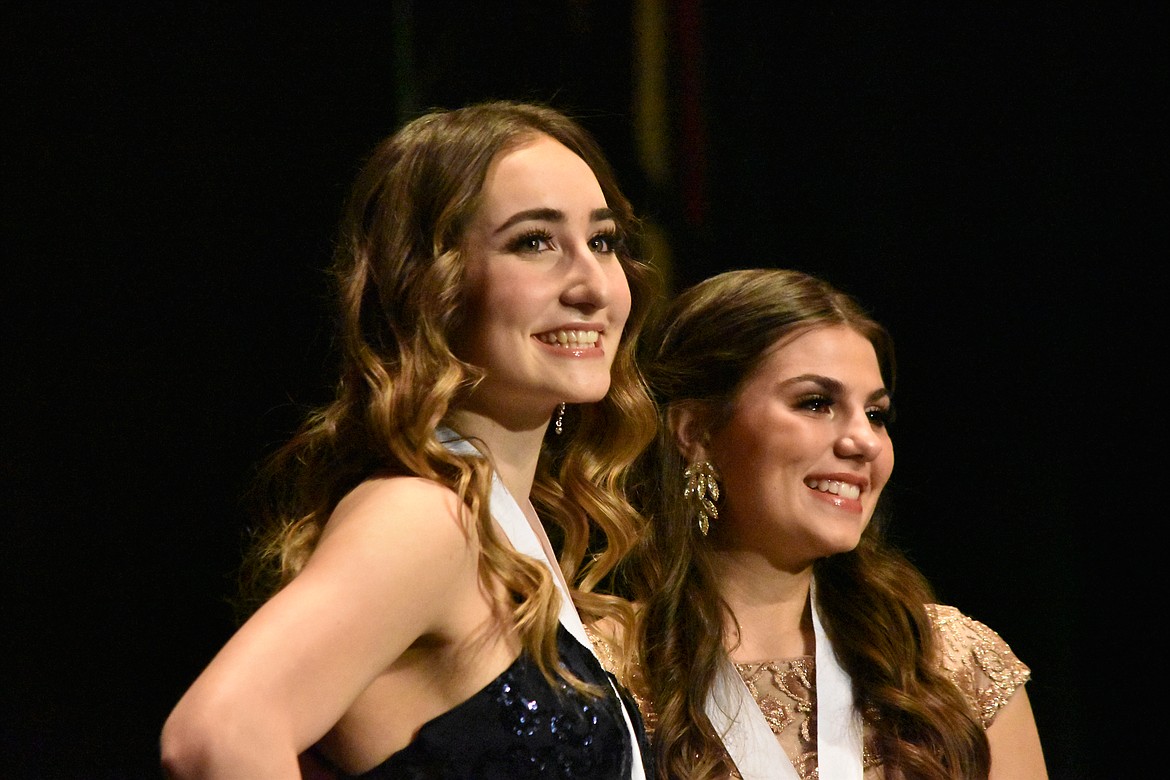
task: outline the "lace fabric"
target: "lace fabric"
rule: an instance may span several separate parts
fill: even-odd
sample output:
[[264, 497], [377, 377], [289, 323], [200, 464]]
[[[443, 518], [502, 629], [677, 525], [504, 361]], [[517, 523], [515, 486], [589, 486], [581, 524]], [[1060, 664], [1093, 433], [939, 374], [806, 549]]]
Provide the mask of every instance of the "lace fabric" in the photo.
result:
[[[1030, 669], [1011, 651], [1010, 647], [993, 629], [948, 605], [926, 605], [941, 649], [939, 664], [956, 684], [986, 729], [1015, 691], [1030, 679]], [[770, 660], [735, 665], [777, 739], [803, 780], [818, 779], [815, 700], [816, 661], [812, 655], [794, 658]], [[647, 699], [640, 669], [635, 667], [628, 675], [627, 685], [641, 710], [646, 727], [652, 738], [657, 722], [653, 708]], [[590, 629], [589, 633], [603, 666], [615, 673], [620, 672], [620, 657], [616, 648], [605, 638]], [[863, 750], [863, 765], [866, 778], [880, 778], [880, 760], [867, 740]]]

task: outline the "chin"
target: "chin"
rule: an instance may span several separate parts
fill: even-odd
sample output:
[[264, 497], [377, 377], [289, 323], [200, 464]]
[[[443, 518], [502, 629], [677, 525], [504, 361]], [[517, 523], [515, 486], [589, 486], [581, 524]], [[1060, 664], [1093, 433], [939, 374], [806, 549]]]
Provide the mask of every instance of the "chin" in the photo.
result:
[[604, 399], [610, 390], [608, 382], [604, 387], [582, 388], [579, 386], [570, 392], [566, 392], [562, 399], [565, 403], [572, 404], [595, 403]]
[[848, 538], [839, 538], [823, 540], [823, 557], [849, 552], [857, 548], [860, 542], [860, 535], [856, 535]]

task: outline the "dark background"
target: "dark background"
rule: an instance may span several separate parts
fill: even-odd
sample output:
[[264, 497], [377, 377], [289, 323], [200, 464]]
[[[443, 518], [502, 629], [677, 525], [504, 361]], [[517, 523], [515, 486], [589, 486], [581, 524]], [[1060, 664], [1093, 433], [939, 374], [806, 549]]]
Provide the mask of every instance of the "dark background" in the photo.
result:
[[[1150, 696], [1163, 594], [1157, 562], [1164, 489], [1162, 292], [1164, 288], [1166, 25], [1159, 5], [955, 4], [951, 5], [577, 2], [389, 3], [319, 9], [155, 3], [136, 11], [100, 3], [6, 5], [0, 15], [0, 103], [3, 251], [3, 563], [1, 777], [156, 778], [158, 731], [167, 712], [233, 629], [227, 599], [246, 521], [240, 502], [256, 464], [328, 390], [330, 325], [323, 275], [343, 194], [365, 152], [415, 110], [492, 97], [543, 99], [578, 116], [603, 142], [628, 193], [660, 237], [654, 257], [680, 287], [721, 269], [786, 265], [816, 272], [857, 295], [893, 330], [899, 349], [895, 535], [950, 603], [995, 628], [1034, 672], [1028, 686], [1053, 778], [1131, 777], [1152, 751], [1133, 703]], [[665, 166], [651, 165], [634, 128], [647, 116], [659, 123]], [[647, 97], [642, 85], [656, 73], [663, 88]]]

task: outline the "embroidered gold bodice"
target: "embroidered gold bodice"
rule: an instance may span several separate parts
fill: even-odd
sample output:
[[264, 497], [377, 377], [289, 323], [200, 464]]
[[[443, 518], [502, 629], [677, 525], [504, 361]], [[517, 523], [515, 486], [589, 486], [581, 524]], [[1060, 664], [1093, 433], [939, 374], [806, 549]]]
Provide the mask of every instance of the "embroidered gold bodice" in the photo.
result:
[[[940, 665], [957, 685], [986, 729], [1013, 693], [1030, 678], [1030, 669], [1016, 657], [1006, 642], [991, 628], [947, 605], [927, 605], [927, 611], [939, 640], [941, 650]], [[815, 688], [815, 660], [812, 655], [797, 658], [736, 664], [736, 668], [763, 713], [766, 720], [803, 780], [817, 779]], [[615, 647], [590, 630], [603, 665], [616, 672], [618, 665]], [[631, 687], [652, 737], [656, 724], [656, 717], [636, 678]], [[880, 760], [867, 745], [863, 756], [866, 778], [880, 778]]]

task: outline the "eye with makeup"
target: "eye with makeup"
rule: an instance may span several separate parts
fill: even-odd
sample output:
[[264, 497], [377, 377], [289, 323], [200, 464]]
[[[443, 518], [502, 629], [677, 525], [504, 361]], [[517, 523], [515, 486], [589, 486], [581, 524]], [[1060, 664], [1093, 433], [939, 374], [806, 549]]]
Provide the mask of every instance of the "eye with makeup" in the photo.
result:
[[[536, 254], [555, 249], [553, 233], [545, 229], [539, 228], [526, 231], [511, 239], [506, 246], [508, 252], [521, 254]], [[594, 253], [607, 255], [616, 253], [622, 246], [622, 241], [616, 230], [602, 230], [590, 237], [587, 242], [590, 250]]]
[[616, 230], [606, 230], [596, 233], [589, 241], [590, 248], [593, 252], [599, 254], [613, 254], [619, 251], [622, 247], [622, 240]]
[[794, 404], [795, 408], [801, 409], [820, 414], [828, 414], [832, 412], [832, 408], [835, 402], [833, 398], [821, 393], [814, 393], [801, 396], [797, 398]]
[[880, 406], [873, 407], [866, 410], [866, 415], [876, 427], [888, 427], [892, 425], [896, 416], [894, 408], [892, 404], [884, 407]]
[[510, 240], [506, 246], [507, 251], [514, 253], [535, 254], [552, 249], [553, 234], [545, 229], [532, 229], [521, 234]]
[[[832, 396], [819, 393], [800, 396], [794, 403], [795, 408], [806, 410], [816, 414], [826, 414], [831, 415], [837, 402]], [[894, 411], [892, 405], [888, 406], [875, 406], [867, 408], [865, 412], [866, 416], [875, 427], [886, 427], [892, 424], [894, 420]]]

